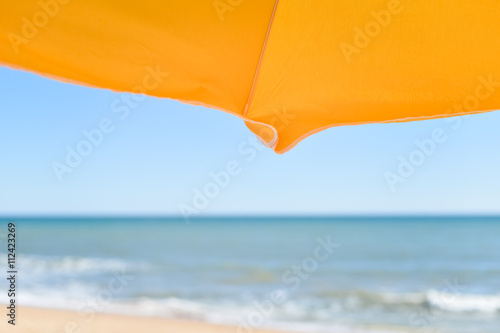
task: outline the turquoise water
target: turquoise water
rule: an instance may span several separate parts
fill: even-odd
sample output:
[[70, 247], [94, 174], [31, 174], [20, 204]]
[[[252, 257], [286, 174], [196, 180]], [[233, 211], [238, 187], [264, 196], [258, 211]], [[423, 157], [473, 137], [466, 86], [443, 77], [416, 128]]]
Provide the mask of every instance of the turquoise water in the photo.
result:
[[[450, 218], [217, 218], [193, 220], [190, 224], [174, 219], [15, 219], [18, 228], [19, 304], [48, 307], [182, 318], [239, 325], [239, 332], [249, 332], [258, 327], [280, 328], [302, 332], [469, 332], [500, 333], [500, 218]], [[0, 256], [6, 258], [5, 240], [6, 220], [0, 220]]]

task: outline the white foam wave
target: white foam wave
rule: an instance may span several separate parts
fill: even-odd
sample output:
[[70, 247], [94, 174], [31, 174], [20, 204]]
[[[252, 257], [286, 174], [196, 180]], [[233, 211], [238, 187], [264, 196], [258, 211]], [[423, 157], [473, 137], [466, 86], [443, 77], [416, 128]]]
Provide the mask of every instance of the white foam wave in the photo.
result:
[[432, 290], [427, 293], [426, 298], [429, 305], [434, 308], [449, 312], [470, 312], [491, 313], [489, 314], [500, 312], [500, 295], [489, 295], [449, 293]]
[[429, 290], [425, 292], [405, 293], [397, 293], [383, 292], [377, 293], [371, 292], [357, 291], [333, 293], [329, 295], [330, 299], [336, 300], [340, 304], [343, 309], [354, 309], [370, 308], [374, 306], [382, 306], [394, 308], [402, 307], [411, 308], [419, 308], [426, 307], [445, 312], [452, 312], [456, 313], [463, 312], [472, 312], [489, 314], [500, 313], [500, 294], [469, 294], [457, 291], [456, 293], [445, 291]]
[[[145, 270], [149, 268], [148, 264], [142, 262], [138, 263], [134, 263], [118, 259], [110, 258], [85, 257], [67, 256], [51, 256], [29, 255], [22, 255], [17, 259], [19, 269], [30, 275], [59, 275], [90, 274], [94, 274], [127, 270], [131, 268], [135, 270]], [[0, 253], [0, 257], [7, 254]]]

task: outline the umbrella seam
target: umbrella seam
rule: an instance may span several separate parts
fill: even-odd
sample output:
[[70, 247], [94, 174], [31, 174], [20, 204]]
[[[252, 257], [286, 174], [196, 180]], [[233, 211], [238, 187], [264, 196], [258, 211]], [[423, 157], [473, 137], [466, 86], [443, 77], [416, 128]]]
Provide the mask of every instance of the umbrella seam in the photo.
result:
[[242, 115], [245, 117], [249, 109], [250, 104], [253, 98], [255, 86], [260, 72], [260, 69], [263, 58], [267, 45], [268, 40], [270, 33], [274, 20], [276, 12], [279, 2], [279, 0], [276, 0], [266, 34], [264, 42], [254, 76], [252, 84], [247, 101], [245, 105], [245, 108]]

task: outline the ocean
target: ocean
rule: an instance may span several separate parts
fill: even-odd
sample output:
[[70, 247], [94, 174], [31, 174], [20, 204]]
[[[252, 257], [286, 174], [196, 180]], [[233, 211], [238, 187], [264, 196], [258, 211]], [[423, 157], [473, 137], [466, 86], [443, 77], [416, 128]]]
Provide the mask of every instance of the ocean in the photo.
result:
[[[500, 333], [500, 217], [353, 218], [262, 217], [218, 218], [195, 218], [188, 225], [180, 218], [34, 218], [12, 219], [17, 227], [18, 305], [77, 310], [83, 322], [88, 319], [87, 313], [104, 312], [186, 319], [237, 325], [237, 333], [248, 333], [257, 328], [270, 328], [301, 332], [333, 332], [337, 333], [390, 332]], [[7, 219], [0, 219], [0, 260], [0, 269], [5, 272], [7, 260]], [[0, 284], [0, 303], [7, 302], [5, 281]]]

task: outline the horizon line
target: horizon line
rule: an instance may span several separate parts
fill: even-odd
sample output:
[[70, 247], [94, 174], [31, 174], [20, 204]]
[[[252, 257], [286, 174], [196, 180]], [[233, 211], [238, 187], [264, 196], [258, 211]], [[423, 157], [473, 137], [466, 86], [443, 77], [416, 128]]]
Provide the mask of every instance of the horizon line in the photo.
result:
[[[487, 213], [482, 214], [474, 213], [443, 213], [439, 214], [435, 213], [430, 214], [299, 214], [295, 215], [289, 214], [220, 214], [193, 216], [189, 217], [190, 220], [215, 219], [263, 219], [267, 218], [278, 219], [356, 219], [362, 218], [371, 219], [396, 218], [500, 218], [500, 213], [489, 214]], [[181, 215], [165, 214], [22, 214], [0, 214], [0, 220], [21, 219], [160, 219], [181, 220], [185, 218]]]

